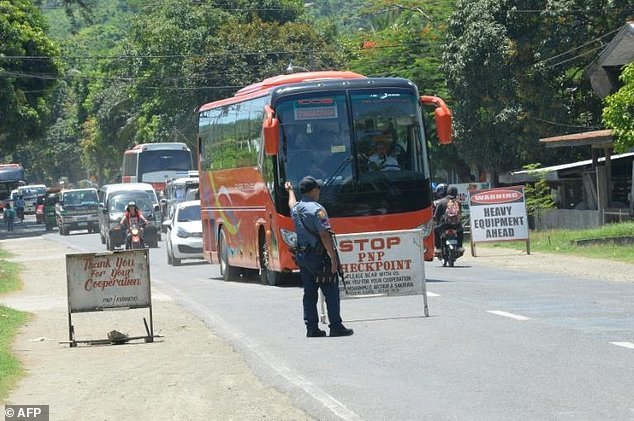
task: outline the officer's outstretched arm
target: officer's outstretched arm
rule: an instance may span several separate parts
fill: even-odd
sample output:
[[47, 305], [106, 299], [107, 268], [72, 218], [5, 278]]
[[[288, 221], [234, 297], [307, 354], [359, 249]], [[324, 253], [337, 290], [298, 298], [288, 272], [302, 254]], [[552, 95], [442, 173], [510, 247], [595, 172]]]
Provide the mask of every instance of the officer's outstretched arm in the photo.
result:
[[285, 184], [285, 189], [288, 193], [289, 194], [289, 198], [288, 202], [289, 208], [292, 208], [297, 202], [296, 196], [295, 196], [293, 187], [291, 182], [287, 181]]

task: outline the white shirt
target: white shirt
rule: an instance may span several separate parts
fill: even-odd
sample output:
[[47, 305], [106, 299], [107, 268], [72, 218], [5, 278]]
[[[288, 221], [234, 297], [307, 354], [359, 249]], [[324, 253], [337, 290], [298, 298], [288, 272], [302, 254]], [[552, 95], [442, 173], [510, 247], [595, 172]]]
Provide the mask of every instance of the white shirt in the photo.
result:
[[396, 170], [401, 170], [397, 160], [393, 157], [389, 155], [382, 157], [375, 153], [368, 158], [370, 165], [370, 169], [373, 169], [385, 171]]

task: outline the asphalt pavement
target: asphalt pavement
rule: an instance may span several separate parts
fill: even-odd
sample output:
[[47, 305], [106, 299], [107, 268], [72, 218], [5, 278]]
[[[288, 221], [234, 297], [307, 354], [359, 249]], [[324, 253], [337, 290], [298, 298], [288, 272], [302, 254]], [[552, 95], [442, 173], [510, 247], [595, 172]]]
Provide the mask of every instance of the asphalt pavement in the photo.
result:
[[[473, 265], [444, 268], [436, 262], [426, 265], [430, 317], [424, 317], [422, 296], [358, 299], [341, 302], [345, 325], [355, 330], [355, 336], [340, 338], [306, 338], [302, 321], [301, 290], [298, 281], [281, 287], [265, 286], [253, 281], [223, 282], [217, 266], [191, 260], [178, 267], [168, 266], [162, 242], [159, 249], [151, 249], [151, 272], [154, 285], [204, 321], [217, 334], [229, 341], [261, 378], [289, 395], [299, 407], [321, 420], [634, 420], [634, 283], [615, 283], [592, 279], [578, 279], [538, 272], [519, 271]], [[97, 235], [78, 232], [62, 238], [56, 232], [44, 235], [84, 251], [105, 251]], [[155, 324], [160, 325], [161, 314], [154, 314]]]

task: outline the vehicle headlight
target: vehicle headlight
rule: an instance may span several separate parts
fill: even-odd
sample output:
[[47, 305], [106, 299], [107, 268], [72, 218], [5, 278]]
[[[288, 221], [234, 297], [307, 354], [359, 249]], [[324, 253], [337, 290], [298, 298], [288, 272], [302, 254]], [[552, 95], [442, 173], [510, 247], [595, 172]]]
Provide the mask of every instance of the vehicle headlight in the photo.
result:
[[283, 229], [280, 229], [283, 241], [291, 248], [296, 248], [297, 246], [297, 236], [295, 232]]
[[434, 220], [432, 218], [431, 220], [417, 227], [417, 228], [422, 230], [423, 237], [426, 238], [432, 233], [433, 228], [434, 224]]
[[181, 227], [178, 227], [177, 230], [176, 235], [179, 237], [183, 238], [187, 238], [191, 236], [193, 234]]

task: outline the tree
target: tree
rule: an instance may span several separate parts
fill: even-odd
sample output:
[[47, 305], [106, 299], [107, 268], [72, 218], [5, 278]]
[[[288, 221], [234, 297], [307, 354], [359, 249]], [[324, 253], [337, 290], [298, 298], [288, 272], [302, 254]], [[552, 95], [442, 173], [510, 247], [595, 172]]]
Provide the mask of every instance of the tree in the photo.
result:
[[540, 164], [528, 164], [523, 167], [529, 174], [535, 178], [535, 181], [527, 183], [525, 186], [525, 191], [527, 214], [531, 217], [535, 217], [538, 209], [554, 209], [556, 206], [551, 194], [550, 188], [546, 179], [547, 173], [539, 170], [541, 166]]
[[46, 98], [51, 94], [61, 69], [58, 46], [45, 35], [46, 26], [43, 18], [38, 9], [34, 7], [31, 0], [0, 1], [0, 75], [0, 149], [5, 153], [10, 153], [18, 145], [23, 144], [40, 135], [47, 125], [47, 117], [50, 111]]
[[605, 107], [603, 111], [603, 118], [606, 126], [612, 129], [614, 137], [614, 148], [619, 152], [625, 152], [634, 147], [634, 63], [630, 63], [629, 65], [625, 66], [620, 77], [623, 85], [617, 92], [605, 98]]
[[539, 162], [552, 163], [554, 154], [539, 146], [538, 139], [544, 136], [588, 130], [600, 124], [601, 103], [592, 90], [583, 70], [596, 55], [596, 51], [607, 42], [614, 29], [618, 28], [631, 9], [627, 0], [572, 0], [568, 2], [552, 2], [541, 0], [528, 0], [517, 2], [506, 0], [460, 0], [450, 22], [444, 56], [444, 69], [447, 74], [449, 88], [452, 96], [458, 144], [461, 155], [472, 163], [494, 174], [520, 166], [525, 162]]

